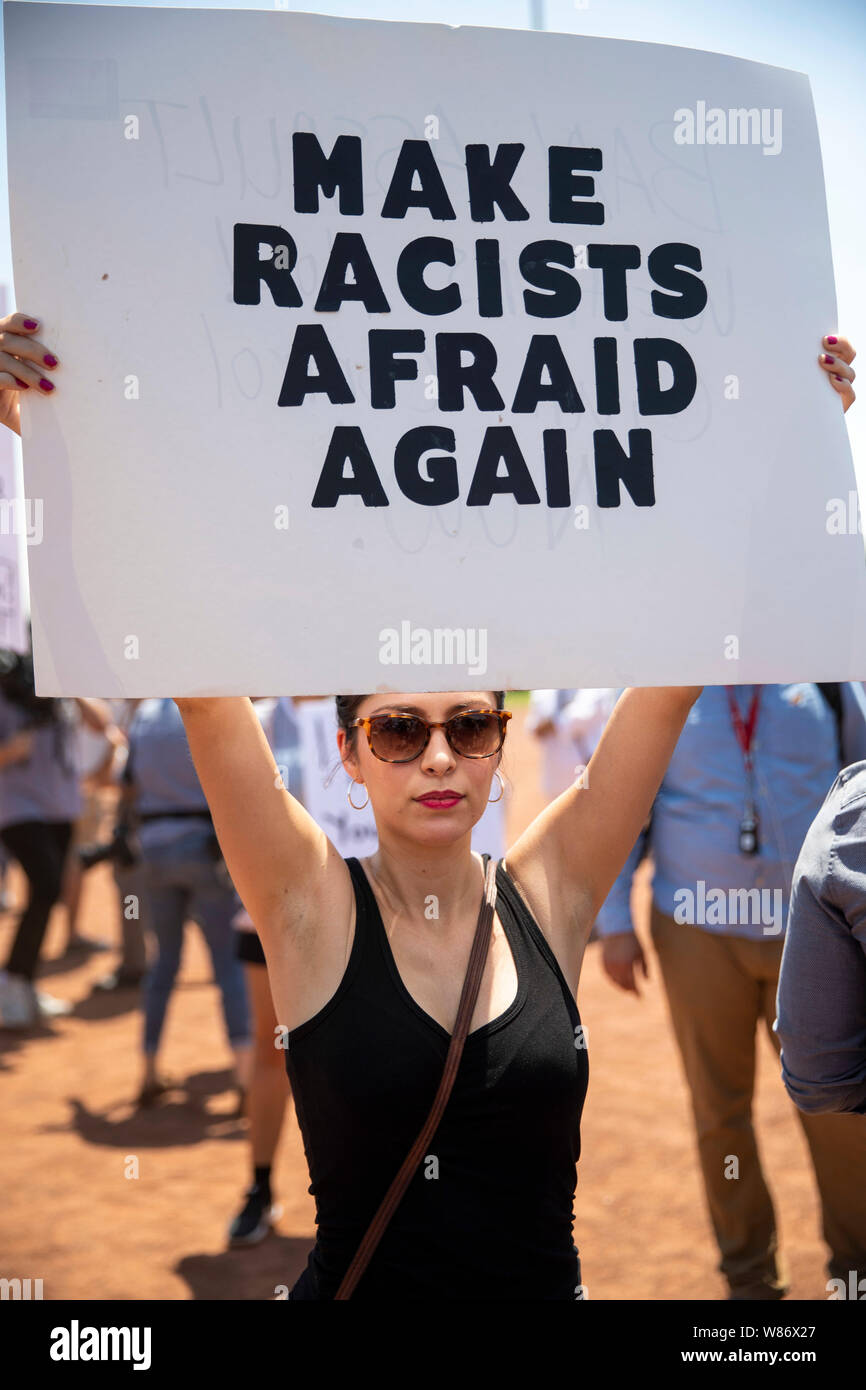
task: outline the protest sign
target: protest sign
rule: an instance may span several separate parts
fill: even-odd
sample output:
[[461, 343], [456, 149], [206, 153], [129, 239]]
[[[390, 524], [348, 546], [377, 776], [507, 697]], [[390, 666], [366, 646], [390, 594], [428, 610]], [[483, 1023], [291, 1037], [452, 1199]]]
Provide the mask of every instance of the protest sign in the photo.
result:
[[38, 690], [44, 694], [215, 695], [267, 689], [296, 693], [645, 685], [860, 678], [866, 669], [866, 568], [860, 531], [838, 518], [856, 487], [841, 405], [817, 364], [822, 335], [837, 326], [819, 142], [807, 75], [716, 53], [575, 35], [339, 19], [282, 12], [10, 3], [4, 6], [9, 171], [16, 303], [39, 317], [61, 363], [54, 400], [23, 400], [25, 488], [44, 500], [45, 541], [29, 553]]
[[366, 805], [364, 787], [353, 788], [353, 797], [359, 810], [350, 809], [346, 795], [350, 780], [340, 765], [336, 737], [338, 726], [333, 698], [306, 702], [296, 705], [303, 771], [304, 805], [312, 817], [323, 830], [342, 856], [363, 858], [374, 853], [378, 847], [378, 834], [369, 798]]

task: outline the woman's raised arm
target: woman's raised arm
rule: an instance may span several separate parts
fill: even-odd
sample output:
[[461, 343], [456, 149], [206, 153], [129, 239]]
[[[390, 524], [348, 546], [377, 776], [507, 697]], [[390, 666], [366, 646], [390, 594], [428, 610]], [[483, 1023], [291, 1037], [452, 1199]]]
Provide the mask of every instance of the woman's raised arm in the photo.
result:
[[347, 874], [336, 848], [302, 805], [283, 787], [274, 756], [249, 697], [219, 697], [215, 698], [177, 698], [175, 702], [182, 717], [193, 762], [212, 815], [214, 826], [228, 871], [257, 930], [265, 938], [302, 922]]
[[690, 709], [704, 687], [626, 688], [617, 702], [594, 753], [581, 778], [537, 816], [506, 856], [508, 870], [550, 926], [552, 947], [561, 958], [581, 949], [588, 931], [643, 828]]

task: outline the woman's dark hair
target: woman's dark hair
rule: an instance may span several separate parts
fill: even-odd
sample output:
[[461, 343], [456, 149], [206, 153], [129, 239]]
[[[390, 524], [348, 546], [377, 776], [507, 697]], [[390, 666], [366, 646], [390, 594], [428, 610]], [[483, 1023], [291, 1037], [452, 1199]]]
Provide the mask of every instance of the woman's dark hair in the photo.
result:
[[56, 700], [51, 697], [38, 697], [35, 692], [35, 678], [31, 653], [22, 654], [6, 649], [0, 649], [0, 691], [7, 700], [23, 709], [33, 717], [34, 722], [46, 723], [57, 717]]
[[[339, 727], [345, 730], [348, 750], [352, 750], [357, 729], [350, 728], [351, 723], [357, 716], [357, 712], [362, 702], [370, 696], [362, 694], [360, 695], [337, 695], [335, 699], [337, 720]], [[495, 691], [496, 709], [504, 709], [506, 691]]]
[[21, 654], [8, 649], [0, 649], [0, 693], [7, 701], [21, 709], [28, 715], [30, 726], [53, 725], [55, 755], [68, 774], [73, 771], [74, 767], [67, 744], [68, 728], [63, 716], [62, 701], [53, 697], [40, 697], [36, 695], [32, 652]]

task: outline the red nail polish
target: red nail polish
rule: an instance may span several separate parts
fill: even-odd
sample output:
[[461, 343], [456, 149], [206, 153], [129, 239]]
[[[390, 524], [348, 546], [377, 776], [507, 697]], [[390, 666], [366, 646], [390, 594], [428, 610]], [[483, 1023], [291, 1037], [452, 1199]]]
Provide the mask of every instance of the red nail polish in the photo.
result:
[[824, 359], [825, 363], [829, 364], [834, 362], [835, 358], [828, 354], [824, 354]]
[[38, 327], [38, 321], [33, 320], [29, 319], [24, 319], [24, 325], [25, 329], [34, 329]]
[[49, 391], [54, 390], [54, 383], [44, 378], [40, 378], [39, 384], [44, 390]]
[[29, 384], [23, 381], [16, 377], [14, 379], [22, 389], [29, 389]]
[[844, 379], [842, 377], [838, 375], [834, 375], [833, 379], [836, 381], [841, 383]]
[[44, 363], [49, 366], [53, 367], [58, 365], [58, 359], [52, 354], [46, 354], [44, 358]]
[[825, 341], [830, 344], [835, 345], [838, 340], [836, 336], [832, 336], [828, 335]]

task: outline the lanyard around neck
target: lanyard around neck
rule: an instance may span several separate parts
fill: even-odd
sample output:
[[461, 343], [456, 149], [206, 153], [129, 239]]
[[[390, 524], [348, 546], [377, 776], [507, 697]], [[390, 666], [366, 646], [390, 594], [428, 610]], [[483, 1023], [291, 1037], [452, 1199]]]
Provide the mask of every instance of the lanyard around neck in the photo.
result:
[[725, 686], [730, 709], [731, 717], [738, 743], [742, 752], [747, 773], [751, 776], [752, 768], [751, 749], [756, 726], [761, 692], [761, 686], [757, 685], [755, 689], [750, 705], [748, 714], [744, 722], [734, 694], [735, 687]]

